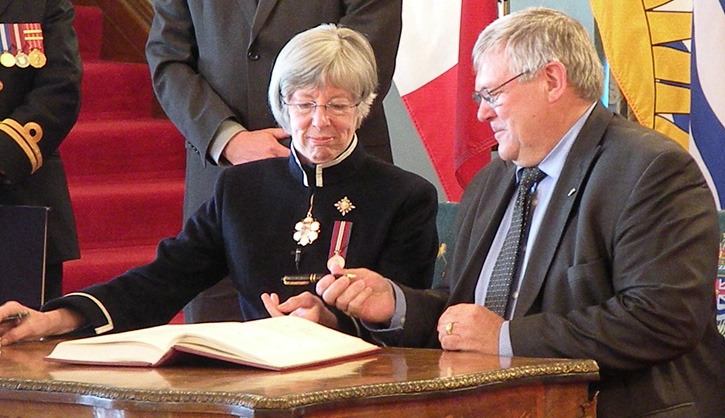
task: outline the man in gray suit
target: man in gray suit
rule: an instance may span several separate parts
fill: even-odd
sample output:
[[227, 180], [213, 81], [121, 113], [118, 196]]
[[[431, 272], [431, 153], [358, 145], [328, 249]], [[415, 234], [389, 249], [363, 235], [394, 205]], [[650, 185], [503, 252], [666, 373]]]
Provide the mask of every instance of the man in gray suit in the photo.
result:
[[[353, 273], [355, 278], [325, 276], [316, 287], [325, 302], [364, 320], [382, 341], [403, 346], [438, 346], [448, 350], [471, 350], [507, 356], [586, 358], [597, 360], [602, 379], [591, 386], [592, 394], [598, 393], [598, 417], [725, 417], [725, 340], [716, 332], [713, 281], [716, 275], [719, 232], [714, 199], [694, 159], [674, 141], [608, 111], [599, 102], [604, 74], [592, 44], [581, 24], [562, 13], [544, 8], [534, 8], [511, 14], [495, 22], [482, 32], [472, 54], [477, 72], [474, 98], [479, 102], [478, 119], [490, 123], [499, 144], [499, 155], [477, 175], [467, 189], [460, 204], [455, 250], [442, 286], [433, 290], [416, 290], [397, 285], [373, 272], [362, 269], [332, 270], [335, 275]], [[507, 253], [505, 243], [514, 210], [513, 195], [521, 172], [535, 166], [546, 175], [533, 186], [534, 204], [527, 241], [520, 245], [511, 285], [507, 287], [503, 313], [497, 313], [488, 296], [495, 293], [489, 285], [496, 282], [499, 254]], [[274, 308], [285, 313], [296, 307], [294, 298]]]
[[[266, 158], [289, 155], [289, 149], [282, 143], [289, 135], [276, 125], [266, 98], [272, 66], [279, 51], [296, 34], [323, 23], [337, 23], [362, 33], [369, 38], [376, 56], [380, 84], [369, 116], [358, 131], [358, 137], [366, 152], [392, 163], [392, 153], [382, 101], [391, 86], [401, 29], [401, 0], [219, 0], [190, 2], [186, 0], [154, 0], [155, 13], [146, 50], [156, 94], [164, 111], [186, 138], [187, 158], [184, 218], [188, 218], [199, 206], [211, 197], [216, 180], [223, 167]], [[184, 311], [187, 322], [241, 319], [236, 293], [229, 281], [225, 280], [193, 301]]]

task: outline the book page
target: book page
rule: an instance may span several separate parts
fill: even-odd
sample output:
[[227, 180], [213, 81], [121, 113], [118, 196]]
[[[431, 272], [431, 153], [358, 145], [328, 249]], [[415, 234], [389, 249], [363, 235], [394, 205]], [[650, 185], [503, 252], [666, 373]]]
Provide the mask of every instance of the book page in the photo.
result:
[[50, 355], [45, 358], [49, 360], [88, 364], [155, 365], [160, 361], [164, 362], [174, 350], [271, 369], [281, 369], [323, 362], [379, 350], [379, 347], [354, 337], [298, 317], [285, 316], [244, 322], [203, 323], [178, 325], [174, 324], [62, 342], [58, 344]]
[[238, 359], [258, 365], [266, 365], [279, 369], [320, 362], [378, 350], [377, 346], [366, 342], [359, 338], [351, 336], [301, 318], [290, 316], [284, 316], [240, 323], [226, 323], [204, 324], [213, 326], [201, 327], [180, 340], [179, 346], [185, 346], [197, 350], [203, 345], [216, 349], [218, 353], [228, 353]]
[[49, 360], [61, 360], [69, 362], [91, 364], [105, 363], [114, 364], [143, 365], [153, 365], [164, 355], [165, 351], [161, 351], [159, 348], [147, 343], [126, 341], [122, 343], [114, 342], [75, 345], [71, 344], [65, 344], [68, 342], [59, 343], [56, 348], [45, 358]]
[[52, 359], [60, 359], [77, 362], [96, 363], [100, 362], [107, 363], [127, 363], [154, 364], [170, 349], [180, 336], [183, 336], [186, 325], [165, 325], [144, 329], [67, 341], [59, 343], [47, 358]]

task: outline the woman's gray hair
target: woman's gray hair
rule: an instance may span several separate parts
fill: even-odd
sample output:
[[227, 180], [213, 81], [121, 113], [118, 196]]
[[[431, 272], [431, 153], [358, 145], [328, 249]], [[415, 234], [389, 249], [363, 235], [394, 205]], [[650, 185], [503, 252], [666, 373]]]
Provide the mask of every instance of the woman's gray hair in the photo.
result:
[[283, 103], [296, 91], [331, 86], [345, 90], [351, 93], [356, 104], [360, 103], [356, 108], [356, 126], [359, 127], [363, 120], [369, 113], [371, 105], [376, 95], [375, 91], [378, 83], [376, 62], [373, 50], [367, 39], [357, 31], [332, 24], [323, 24], [299, 34], [292, 38], [279, 53], [272, 72], [268, 93], [268, 100], [277, 123], [290, 133], [290, 122], [289, 113]]
[[532, 7], [505, 16], [493, 22], [482, 31], [473, 49], [472, 56], [475, 68], [480, 68], [482, 57], [488, 52], [504, 52], [512, 74], [527, 72], [521, 80], [533, 79], [536, 72], [549, 62], [556, 61], [561, 62], [566, 69], [568, 82], [575, 88], [581, 98], [594, 101], [600, 99], [603, 93], [603, 69], [593, 44], [587, 32], [579, 22], [560, 11], [541, 7]]

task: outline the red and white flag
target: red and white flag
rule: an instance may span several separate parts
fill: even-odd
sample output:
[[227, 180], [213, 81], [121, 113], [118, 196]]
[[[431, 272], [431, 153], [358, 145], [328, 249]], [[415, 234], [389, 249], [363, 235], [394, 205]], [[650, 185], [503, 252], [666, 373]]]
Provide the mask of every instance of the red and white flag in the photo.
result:
[[403, 0], [403, 28], [394, 79], [397, 88], [434, 167], [449, 201], [458, 201], [464, 188], [475, 174], [490, 161], [490, 152], [495, 143], [490, 127], [476, 120], [477, 107], [471, 98], [474, 88], [475, 74], [471, 58], [472, 49], [479, 33], [498, 16], [496, 0]]

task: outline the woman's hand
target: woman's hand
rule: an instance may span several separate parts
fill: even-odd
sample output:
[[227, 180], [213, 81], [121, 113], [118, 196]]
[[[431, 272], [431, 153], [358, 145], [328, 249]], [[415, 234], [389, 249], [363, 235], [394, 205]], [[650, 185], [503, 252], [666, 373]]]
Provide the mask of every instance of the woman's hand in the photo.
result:
[[280, 304], [279, 296], [275, 293], [270, 294], [264, 293], [261, 297], [265, 307], [271, 316], [291, 315], [301, 317], [321, 324], [330, 328], [336, 329], [338, 324], [335, 315], [328, 309], [320, 298], [309, 292], [305, 292], [301, 294], [291, 297]]
[[8, 301], [0, 307], [0, 346], [12, 344], [19, 341], [39, 340], [44, 337], [63, 334], [73, 331], [81, 327], [85, 322], [82, 316], [68, 309], [60, 309], [47, 312], [42, 312], [31, 309], [15, 301]]

